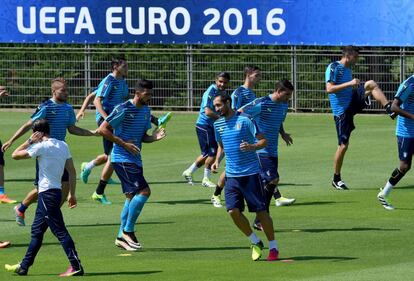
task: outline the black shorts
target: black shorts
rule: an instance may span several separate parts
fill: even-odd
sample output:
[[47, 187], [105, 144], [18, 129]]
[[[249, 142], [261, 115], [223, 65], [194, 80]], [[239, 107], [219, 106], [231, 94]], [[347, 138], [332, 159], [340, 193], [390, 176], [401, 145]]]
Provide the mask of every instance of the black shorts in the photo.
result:
[[4, 156], [4, 155], [1, 149], [2, 145], [2, 143], [0, 140], [0, 166], [4, 166], [5, 165]]
[[[104, 138], [101, 139], [103, 139], [103, 143], [104, 153], [106, 155], [110, 155], [113, 148], [113, 143], [110, 141]], [[101, 117], [97, 123], [98, 127], [102, 124], [105, 119]]]

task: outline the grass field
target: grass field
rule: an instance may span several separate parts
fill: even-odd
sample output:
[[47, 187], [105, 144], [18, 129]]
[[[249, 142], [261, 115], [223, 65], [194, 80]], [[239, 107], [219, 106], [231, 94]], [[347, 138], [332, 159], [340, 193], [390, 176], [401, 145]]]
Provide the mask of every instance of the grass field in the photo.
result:
[[[201, 170], [194, 175], [198, 184], [191, 186], [184, 183], [181, 174], [199, 153], [194, 127], [196, 114], [175, 114], [169, 125], [167, 138], [159, 143], [143, 145], [144, 173], [152, 189], [152, 195], [145, 207], [136, 227], [138, 236], [145, 249], [127, 256], [119, 256], [126, 253], [113, 245], [118, 228], [119, 217], [124, 199], [119, 185], [108, 186], [106, 194], [114, 205], [104, 206], [93, 203], [90, 197], [96, 186], [101, 168], [95, 169], [87, 185], [78, 181], [77, 192], [79, 204], [76, 209], [63, 208], [66, 223], [75, 243], [86, 272], [85, 278], [89, 280], [219, 280], [413, 280], [414, 272], [414, 203], [413, 173], [408, 173], [392, 194], [392, 200], [397, 209], [393, 211], [384, 210], [376, 200], [376, 195], [398, 163], [396, 142], [394, 134], [395, 122], [384, 116], [358, 116], [343, 169], [342, 176], [352, 190], [336, 191], [330, 185], [332, 174], [332, 160], [336, 145], [334, 124], [331, 115], [288, 115], [284, 128], [294, 137], [294, 145], [290, 147], [281, 144], [279, 160], [282, 194], [297, 198], [297, 203], [290, 207], [272, 207], [271, 211], [282, 260], [293, 260], [289, 262], [252, 262], [250, 258], [249, 240], [236, 229], [224, 209], [213, 208], [209, 200], [213, 191], [200, 186]], [[0, 263], [16, 263], [24, 256], [30, 237], [30, 226], [20, 227], [15, 224], [11, 205], [1, 204], [0, 209], [0, 239], [12, 241], [13, 247], [0, 250]], [[57, 275], [67, 269], [68, 261], [57, 239], [48, 231], [34, 266], [29, 270], [30, 280], [55, 280]], [[34, 173], [34, 161], [12, 161], [9, 151], [6, 155], [6, 189], [10, 197], [21, 200], [30, 189]], [[83, 138], [69, 135], [68, 142], [77, 167], [101, 152], [101, 140], [97, 138]], [[29, 113], [0, 112], [2, 127], [0, 137], [4, 143], [28, 117]], [[93, 114], [89, 114], [79, 125], [94, 129]], [[21, 279], [0, 269], [0, 280]], [[26, 212], [29, 226], [34, 216], [35, 204]]]

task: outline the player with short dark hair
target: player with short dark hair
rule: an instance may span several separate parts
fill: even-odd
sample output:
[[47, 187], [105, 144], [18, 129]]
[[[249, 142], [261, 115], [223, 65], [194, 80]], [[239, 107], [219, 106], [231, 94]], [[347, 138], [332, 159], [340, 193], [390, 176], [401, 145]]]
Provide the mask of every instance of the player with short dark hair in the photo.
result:
[[158, 129], [153, 131], [152, 135], [148, 135], [147, 132], [151, 127], [151, 113], [148, 104], [152, 94], [153, 85], [151, 81], [143, 79], [137, 82], [134, 98], [127, 101], [115, 107], [111, 114], [103, 121], [99, 128], [100, 134], [108, 140], [114, 143], [111, 158], [112, 165], [121, 182], [123, 192], [126, 197], [123, 209], [121, 213], [121, 225], [117, 237], [115, 241], [115, 245], [129, 251], [136, 251], [142, 247], [135, 235], [134, 226], [143, 208], [151, 193], [150, 187], [144, 177], [143, 172], [141, 154], [142, 142], [148, 143], [160, 140], [165, 137], [165, 133], [164, 129]]
[[252, 259], [255, 261], [261, 258], [263, 246], [262, 242], [251, 229], [248, 219], [243, 214], [246, 200], [249, 212], [255, 212], [262, 224], [264, 231], [269, 242], [269, 254], [266, 260], [271, 261], [277, 260], [278, 256], [277, 244], [274, 237], [273, 221], [267, 211], [261, 183], [260, 172], [260, 166], [256, 152], [266, 146], [266, 140], [255, 124], [249, 117], [237, 112], [232, 109], [230, 96], [224, 94], [220, 94], [214, 98], [215, 110], [222, 116], [214, 124], [216, 139], [218, 143], [218, 150], [216, 160], [212, 166], [212, 170], [217, 170], [219, 166], [219, 160], [225, 152], [226, 162], [225, 174], [226, 172], [225, 195], [226, 207], [234, 223], [250, 240], [252, 244]]
[[338, 146], [334, 160], [334, 173], [332, 182], [332, 186], [336, 189], [341, 190], [347, 190], [348, 188], [341, 178], [341, 170], [345, 154], [348, 148], [351, 133], [355, 128], [353, 120], [354, 115], [355, 115], [371, 104], [371, 96], [382, 105], [391, 118], [395, 118], [396, 114], [391, 111], [391, 102], [388, 101], [383, 92], [375, 81], [371, 80], [363, 83], [357, 78], [352, 78], [352, 67], [357, 63], [359, 56], [359, 49], [354, 46], [347, 46], [343, 48], [341, 60], [330, 63], [327, 68], [325, 73], [326, 91], [329, 95], [329, 98], [336, 126], [338, 141]]
[[189, 184], [193, 184], [193, 179], [192, 174], [203, 165], [205, 165], [204, 174], [202, 181], [202, 186], [213, 188], [217, 185], [211, 181], [211, 166], [214, 162], [217, 149], [217, 144], [215, 140], [213, 124], [219, 117], [218, 113], [214, 110], [213, 101], [217, 94], [224, 92], [226, 89], [230, 80], [230, 75], [226, 72], [221, 72], [216, 76], [215, 83], [211, 84], [207, 90], [203, 94], [198, 118], [195, 125], [201, 153], [196, 159], [182, 174]]
[[397, 143], [400, 162], [399, 167], [395, 168], [383, 189], [381, 189], [377, 196], [379, 201], [386, 210], [393, 210], [394, 208], [389, 201], [389, 195], [392, 189], [405, 175], [411, 168], [413, 153], [414, 155], [414, 104], [412, 101], [414, 97], [414, 74], [404, 81], [399, 87], [392, 103], [391, 109], [398, 115], [396, 129]]
[[48, 228], [57, 237], [63, 248], [69, 260], [70, 265], [66, 272], [62, 273], [60, 277], [84, 275], [84, 271], [77, 254], [74, 243], [65, 225], [60, 207], [62, 199], [62, 190], [61, 177], [66, 169], [68, 175], [69, 191], [68, 201], [70, 209], [76, 207], [77, 202], [75, 194], [76, 184], [76, 172], [70, 152], [67, 144], [63, 141], [50, 137], [50, 131], [53, 130], [45, 119], [38, 119], [33, 122], [33, 133], [30, 138], [17, 148], [12, 154], [12, 158], [16, 160], [32, 158], [37, 158], [39, 169], [38, 196], [39, 203], [37, 206], [36, 212], [31, 231], [31, 240], [25, 256], [20, 263], [13, 265], [5, 265], [6, 270], [17, 273], [19, 275], [27, 275], [29, 267], [33, 265], [36, 256], [42, 244], [44, 234]]

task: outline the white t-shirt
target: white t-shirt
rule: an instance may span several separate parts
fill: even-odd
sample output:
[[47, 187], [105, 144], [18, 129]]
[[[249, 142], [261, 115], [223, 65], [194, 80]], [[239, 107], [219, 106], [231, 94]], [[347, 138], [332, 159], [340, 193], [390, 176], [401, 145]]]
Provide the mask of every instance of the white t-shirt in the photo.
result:
[[47, 140], [34, 144], [27, 148], [27, 151], [31, 158], [37, 157], [38, 162], [39, 166], [39, 173], [38, 192], [42, 192], [51, 189], [61, 189], [61, 180], [64, 170], [66, 160], [71, 158], [71, 155], [68, 146], [65, 142], [52, 138], [47, 139]]

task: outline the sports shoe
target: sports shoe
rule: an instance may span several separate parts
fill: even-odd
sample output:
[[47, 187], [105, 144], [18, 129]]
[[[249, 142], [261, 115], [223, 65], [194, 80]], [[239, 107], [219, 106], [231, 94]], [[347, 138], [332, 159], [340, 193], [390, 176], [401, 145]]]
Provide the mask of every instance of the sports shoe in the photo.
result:
[[188, 184], [193, 185], [194, 185], [193, 181], [192, 174], [190, 171], [186, 170], [182, 173], [183, 178], [184, 177]]
[[82, 266], [81, 265], [79, 269], [75, 269], [71, 266], [69, 266], [67, 270], [63, 273], [58, 276], [63, 277], [78, 276], [82, 276], [84, 275], [84, 271]]
[[256, 244], [251, 244], [252, 254], [252, 260], [255, 261], [259, 260], [262, 254], [262, 250], [264, 247], [263, 243], [264, 242], [260, 241]]
[[274, 248], [269, 250], [269, 254], [267, 258], [267, 261], [276, 261], [278, 258], [279, 253], [277, 249]]
[[108, 205], [113, 204], [106, 198], [105, 194], [100, 195], [95, 192], [91, 195], [92, 200], [99, 202], [104, 205]]
[[81, 167], [81, 176], [80, 174], [82, 181], [86, 184], [88, 182], [88, 178], [91, 172], [91, 169], [86, 169], [86, 164], [87, 166], [88, 162], [82, 162]]
[[9, 246], [10, 246], [11, 243], [8, 241], [0, 241], [0, 248], [5, 248]]
[[332, 181], [332, 185], [335, 189], [340, 190], [348, 190], [348, 188], [345, 183], [341, 180], [336, 182], [334, 181]]
[[394, 208], [392, 204], [390, 204], [389, 200], [382, 191], [382, 188], [381, 191], [378, 193], [377, 198], [382, 205], [386, 210], [394, 210]]
[[222, 203], [221, 202], [221, 198], [219, 194], [218, 196], [212, 195], [211, 200], [212, 203], [214, 207], [219, 208], [223, 207]]
[[255, 219], [254, 223], [252, 225], [253, 228], [259, 231], [263, 231], [263, 227], [262, 225], [258, 219]]
[[279, 197], [281, 198], [275, 199], [275, 204], [277, 207], [284, 206], [288, 206], [293, 204], [296, 200], [297, 199], [291, 198]]
[[28, 271], [27, 269], [22, 269], [20, 265], [20, 263], [13, 265], [5, 264], [5, 270], [9, 272], [13, 272], [18, 274], [19, 275], [23, 275], [21, 276], [27, 275]]
[[120, 181], [115, 180], [112, 178], [110, 178], [107, 182], [107, 184], [111, 185], [120, 184]]
[[166, 128], [167, 123], [168, 123], [172, 116], [172, 114], [173, 113], [169, 112], [159, 118], [158, 121], [158, 127], [159, 129]]
[[118, 247], [122, 248], [127, 251], [136, 251], [139, 249], [131, 247], [121, 236], [121, 238], [117, 237], [115, 241], [115, 245]]
[[14, 210], [14, 211], [16, 222], [19, 226], [25, 226], [25, 220], [24, 222], [25, 216], [26, 215], [18, 210], [19, 205], [17, 205], [13, 208]]
[[209, 179], [205, 177], [206, 178], [203, 178], [202, 182], [202, 186], [209, 188], [215, 188], [216, 186], [216, 184], [214, 183]]
[[125, 242], [131, 247], [137, 249], [141, 249], [142, 247], [142, 245], [141, 245], [136, 237], [134, 232], [127, 232], [123, 231], [122, 237]]
[[0, 197], [0, 203], [11, 204], [17, 203], [17, 201], [15, 200], [11, 200], [13, 199], [8, 198], [7, 194], [1, 194]]
[[391, 110], [391, 106], [392, 104], [390, 101], [385, 107], [386, 114], [387, 113], [390, 117], [391, 119], [395, 119], [397, 117], [397, 113], [396, 113]]

